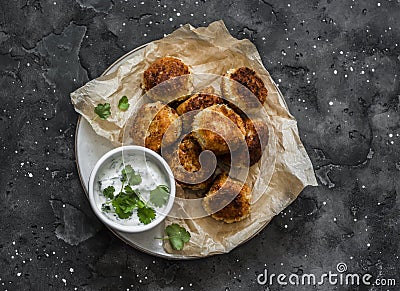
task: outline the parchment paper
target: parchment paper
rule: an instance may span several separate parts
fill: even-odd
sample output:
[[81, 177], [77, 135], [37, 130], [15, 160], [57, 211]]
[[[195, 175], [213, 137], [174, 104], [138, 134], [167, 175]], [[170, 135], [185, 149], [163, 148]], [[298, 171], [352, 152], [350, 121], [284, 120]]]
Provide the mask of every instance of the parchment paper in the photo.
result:
[[[245, 66], [254, 69], [263, 80], [268, 90], [268, 97], [264, 106], [269, 118], [275, 139], [273, 152], [274, 158], [271, 169], [265, 168], [271, 165], [270, 159], [265, 163], [259, 163], [250, 168], [249, 183], [253, 185], [253, 195], [260, 198], [253, 203], [250, 217], [240, 222], [229, 224], [217, 221], [210, 217], [191, 220], [185, 220], [168, 217], [165, 224], [178, 223], [190, 230], [191, 238], [182, 251], [173, 251], [167, 241], [164, 246], [167, 252], [193, 256], [206, 256], [212, 254], [228, 252], [250, 238], [260, 230], [276, 215], [289, 205], [307, 185], [317, 185], [312, 165], [299, 137], [296, 120], [289, 112], [283, 97], [272, 80], [268, 72], [264, 67], [256, 47], [247, 39], [239, 40], [231, 36], [222, 21], [216, 21], [205, 27], [195, 28], [189, 25], [185, 25], [162, 39], [152, 42], [138, 55], [124, 62], [115, 72], [91, 81], [71, 94], [71, 99], [76, 111], [89, 121], [96, 133], [110, 140], [116, 145], [120, 145], [122, 141], [123, 129], [129, 117], [136, 114], [141, 103], [137, 101], [143, 93], [140, 88], [143, 72], [152, 62], [161, 57], [168, 56], [178, 57], [190, 67], [193, 73], [209, 73], [221, 75], [230, 69]], [[106, 120], [95, 119], [94, 108], [98, 103], [111, 103], [112, 116]], [[127, 112], [118, 112], [117, 105], [122, 95], [127, 95], [131, 106]], [[178, 187], [177, 196], [184, 196], [182, 189]], [[173, 210], [179, 212], [179, 204]], [[268, 171], [272, 175], [265, 175]]]

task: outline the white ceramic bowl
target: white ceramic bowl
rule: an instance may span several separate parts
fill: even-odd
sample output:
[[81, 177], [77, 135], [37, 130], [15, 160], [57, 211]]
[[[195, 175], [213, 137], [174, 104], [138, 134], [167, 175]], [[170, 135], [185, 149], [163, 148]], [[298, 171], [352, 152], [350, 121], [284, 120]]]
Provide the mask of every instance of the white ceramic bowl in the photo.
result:
[[[176, 191], [175, 182], [171, 169], [167, 163], [160, 155], [153, 151], [144, 147], [138, 146], [123, 146], [114, 149], [108, 152], [101, 157], [96, 164], [93, 169], [90, 176], [88, 188], [89, 190], [89, 201], [94, 212], [101, 221], [109, 227], [115, 230], [128, 233], [135, 233], [145, 231], [154, 227], [163, 221], [171, 210], [174, 203], [175, 195]], [[166, 176], [169, 183], [168, 187], [170, 190], [169, 199], [166, 206], [161, 213], [156, 210], [156, 216], [154, 220], [148, 224], [132, 225], [124, 225], [112, 220], [101, 210], [96, 202], [97, 196], [99, 196], [99, 192], [96, 186], [98, 179], [98, 174], [104, 165], [112, 160], [120, 158], [121, 156], [126, 154], [141, 154], [156, 164], [159, 168]]]

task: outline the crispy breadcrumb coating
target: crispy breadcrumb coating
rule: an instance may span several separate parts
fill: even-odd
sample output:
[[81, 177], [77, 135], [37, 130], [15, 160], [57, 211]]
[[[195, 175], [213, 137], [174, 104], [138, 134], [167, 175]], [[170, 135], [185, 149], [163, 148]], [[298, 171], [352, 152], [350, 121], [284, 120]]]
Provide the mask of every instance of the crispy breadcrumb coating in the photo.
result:
[[210, 214], [214, 219], [223, 221], [227, 223], [239, 222], [249, 216], [251, 208], [250, 201], [251, 203], [251, 190], [248, 185], [242, 183], [229, 177], [226, 173], [218, 175], [203, 201], [203, 206], [206, 212]]
[[241, 67], [241, 68], [229, 70], [225, 76], [227, 78], [222, 78], [222, 91], [226, 98], [235, 106], [243, 110], [254, 109], [260, 108], [265, 102], [268, 95], [268, 91], [264, 84], [262, 80], [255, 71], [247, 67]]
[[180, 115], [184, 114], [190, 111], [197, 110], [202, 110], [213, 105], [217, 104], [221, 104], [224, 102], [223, 99], [216, 95], [207, 93], [196, 93], [184, 102], [177, 107], [177, 113]]
[[193, 120], [192, 128], [194, 135], [203, 149], [209, 150], [213, 152], [217, 155], [228, 153], [231, 150], [236, 150], [242, 142], [243, 144], [245, 140], [244, 138], [245, 132], [244, 122], [241, 117], [226, 105], [213, 105], [197, 113]]
[[209, 161], [202, 161], [203, 164], [200, 163], [199, 157], [202, 151], [202, 148], [192, 134], [187, 134], [178, 145], [177, 152], [165, 155], [164, 156], [171, 168], [175, 178], [182, 187], [194, 190], [203, 190], [208, 189], [212, 181], [215, 165]]
[[[249, 157], [249, 166], [252, 166], [258, 162], [261, 158], [266, 145], [268, 144], [269, 134], [267, 124], [263, 121], [259, 119], [255, 119], [253, 120], [249, 118], [243, 118], [244, 122], [246, 131], [245, 137], [247, 148], [245, 149], [239, 149], [232, 153], [234, 159], [240, 162], [241, 161], [246, 162], [246, 153], [243, 151], [248, 151]], [[224, 163], [229, 164], [231, 163], [231, 154], [229, 153], [222, 156], [221, 159]]]
[[143, 89], [147, 92], [146, 95], [155, 101], [162, 101], [165, 103], [169, 103], [175, 101], [180, 101], [186, 99], [190, 89], [190, 71], [188, 66], [179, 59], [172, 57], [164, 57], [157, 60], [144, 72], [142, 84]]
[[[134, 120], [130, 131], [130, 135], [133, 140], [134, 144], [141, 145], [146, 147], [159, 153], [163, 142], [165, 145], [169, 145], [176, 141], [181, 133], [182, 125], [178, 115], [175, 110], [160, 102], [144, 104], [140, 110]], [[168, 129], [169, 134], [164, 136]], [[172, 126], [172, 128], [168, 128]]]

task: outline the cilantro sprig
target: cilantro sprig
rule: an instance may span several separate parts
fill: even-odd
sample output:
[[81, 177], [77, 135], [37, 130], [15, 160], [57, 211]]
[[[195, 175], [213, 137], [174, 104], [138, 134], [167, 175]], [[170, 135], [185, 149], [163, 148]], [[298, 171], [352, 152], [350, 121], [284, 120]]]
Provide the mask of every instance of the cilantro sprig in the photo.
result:
[[127, 165], [122, 171], [122, 175], [121, 182], [126, 182], [131, 185], [139, 185], [142, 181], [142, 179], [140, 175], [136, 173], [134, 169], [129, 165]]
[[98, 104], [94, 109], [95, 114], [97, 114], [98, 115], [94, 118], [100, 117], [100, 119], [105, 120], [111, 115], [111, 107], [110, 103], [105, 103], [103, 104]]
[[168, 239], [170, 243], [172, 248], [175, 250], [182, 250], [184, 246], [185, 243], [189, 242], [189, 241], [191, 237], [190, 233], [183, 227], [175, 223], [174, 224], [168, 225], [165, 229], [165, 231], [167, 235], [168, 236], [162, 239]]
[[122, 111], [126, 111], [129, 107], [130, 106], [129, 101], [127, 97], [128, 96], [122, 96], [120, 100], [119, 99], [118, 108]]
[[165, 205], [167, 202], [169, 198], [169, 194], [170, 192], [168, 186], [164, 185], [159, 185], [154, 189], [150, 191], [150, 201], [153, 205], [157, 207], [161, 207]]
[[155, 219], [156, 215], [155, 210], [150, 206], [140, 197], [140, 193], [132, 188], [132, 186], [139, 185], [142, 181], [141, 177], [130, 165], [126, 165], [121, 172], [121, 178], [122, 186], [120, 191], [116, 196], [114, 186], [110, 186], [105, 188], [102, 193], [108, 199], [102, 206], [102, 210], [105, 212], [112, 212], [111, 205], [116, 215], [122, 219], [127, 219], [133, 215], [133, 211], [137, 209], [137, 214], [140, 222], [144, 224], [148, 224]]
[[[98, 117], [103, 120], [105, 120], [109, 117], [111, 116], [111, 104], [109, 103], [101, 103], [94, 107], [94, 112], [96, 115], [93, 121], [97, 119]], [[118, 106], [119, 110], [124, 112], [124, 111], [128, 110], [128, 109], [130, 105], [127, 96], [122, 96], [118, 102]]]

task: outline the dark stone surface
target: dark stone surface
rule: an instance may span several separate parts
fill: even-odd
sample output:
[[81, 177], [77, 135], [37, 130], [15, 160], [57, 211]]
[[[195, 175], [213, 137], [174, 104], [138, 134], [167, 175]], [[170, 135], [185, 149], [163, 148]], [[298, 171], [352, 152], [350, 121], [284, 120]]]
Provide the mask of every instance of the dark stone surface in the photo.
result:
[[[338, 262], [345, 262], [350, 273], [372, 273], [374, 278], [396, 278], [398, 287], [380, 287], [316, 286], [314, 290], [399, 290], [400, 282], [399, 237], [400, 203], [400, 94], [399, 85], [400, 59], [400, 0], [354, 1], [185, 1], [125, 1], [113, 0], [40, 1], [36, 0], [4, 1], [0, 5], [0, 141], [1, 155], [0, 178], [0, 290], [45, 290], [49, 287], [70, 290], [107, 290], [111, 289], [150, 290], [237, 290], [281, 290], [280, 285], [258, 286], [256, 278], [266, 267], [270, 273], [292, 274], [335, 272]], [[179, 262], [162, 260], [142, 253], [124, 244], [100, 224], [92, 213], [79, 181], [74, 159], [74, 131], [78, 117], [70, 104], [69, 93], [89, 80], [98, 76], [115, 60], [125, 53], [140, 45], [159, 38], [186, 23], [201, 26], [222, 18], [235, 37], [251, 39], [258, 47], [264, 63], [283, 91], [291, 111], [298, 121], [301, 137], [313, 162], [320, 186], [305, 189], [300, 197], [255, 238], [228, 254], [195, 261]], [[284, 290], [311, 290], [310, 286], [290, 286]]]

